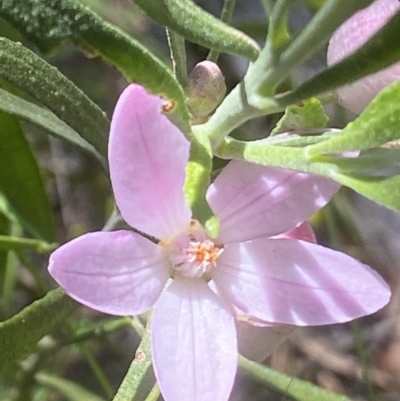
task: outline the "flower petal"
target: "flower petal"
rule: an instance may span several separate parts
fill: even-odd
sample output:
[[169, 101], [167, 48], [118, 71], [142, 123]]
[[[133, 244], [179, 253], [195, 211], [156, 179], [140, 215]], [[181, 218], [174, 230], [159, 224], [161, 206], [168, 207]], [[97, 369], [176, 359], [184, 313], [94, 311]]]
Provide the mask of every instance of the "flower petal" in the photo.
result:
[[210, 187], [207, 194], [207, 199], [213, 211], [220, 220], [221, 226], [219, 240], [224, 244], [236, 242], [242, 242], [263, 237], [268, 237], [279, 234], [294, 228], [326, 204], [340, 186], [331, 180], [325, 178], [272, 167], [266, 167], [238, 161], [232, 161], [225, 168]]
[[281, 234], [275, 237], [276, 238], [280, 238], [297, 239], [307, 241], [313, 243], [317, 243], [316, 239], [315, 234], [311, 225], [308, 221], [305, 221], [295, 228], [291, 230]]
[[227, 401], [232, 388], [237, 367], [237, 344], [234, 320], [233, 316], [221, 299], [211, 291], [202, 279], [178, 279], [173, 281], [167, 291], [163, 292], [154, 309], [152, 321], [152, 339], [153, 363], [156, 377], [165, 401], [178, 401], [182, 400], [199, 401]]
[[390, 298], [390, 289], [380, 276], [370, 268], [345, 254], [314, 244], [303, 241], [287, 239], [263, 239], [241, 244], [228, 245], [218, 260], [218, 266], [213, 275], [213, 279], [224, 296], [245, 313], [268, 322], [298, 325], [320, 325], [345, 322], [375, 312], [387, 304]]
[[[400, 2], [397, 0], [376, 0], [367, 7], [357, 12], [340, 26], [331, 37], [328, 48], [327, 55], [327, 62], [329, 66], [335, 64], [356, 51], [381, 28], [386, 24], [391, 17], [400, 10]], [[395, 81], [400, 79], [400, 63], [398, 62], [388, 67], [377, 72], [338, 89], [338, 103], [354, 113], [359, 114], [363, 111], [377, 94], [386, 86]]]
[[118, 231], [114, 232], [97, 232], [86, 234], [67, 243], [56, 250], [50, 257], [49, 272], [65, 291], [70, 296], [85, 305], [99, 311], [115, 315], [137, 315], [151, 308], [160, 294], [169, 276], [169, 267], [168, 262], [164, 255], [162, 248], [135, 233], [127, 231]]
[[161, 111], [163, 100], [158, 96], [150, 95], [143, 87], [136, 85], [129, 85], [120, 97], [116, 106], [112, 120], [109, 144], [109, 157], [111, 180], [117, 204], [124, 219], [132, 226], [148, 234], [164, 239], [188, 224], [191, 216], [191, 212], [184, 199], [183, 188], [185, 176], [185, 166], [189, 156], [189, 143], [177, 127], [173, 125]]
[[240, 354], [249, 359], [259, 362], [263, 361], [277, 349], [279, 345], [283, 343], [286, 338], [294, 332], [295, 326], [284, 325], [266, 326], [262, 327], [253, 325], [244, 321], [238, 320], [236, 326], [238, 337], [238, 347]]

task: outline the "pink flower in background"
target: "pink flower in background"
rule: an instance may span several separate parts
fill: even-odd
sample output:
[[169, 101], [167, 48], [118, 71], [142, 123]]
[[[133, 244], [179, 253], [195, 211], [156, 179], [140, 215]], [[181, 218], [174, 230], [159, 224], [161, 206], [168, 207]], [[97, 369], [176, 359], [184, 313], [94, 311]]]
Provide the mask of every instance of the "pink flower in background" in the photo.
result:
[[[327, 57], [327, 62], [329, 66], [335, 64], [355, 51], [376, 33], [396, 12], [400, 11], [400, 4], [399, 0], [376, 0], [369, 6], [359, 11], [341, 25], [333, 35], [329, 43]], [[360, 114], [380, 91], [391, 83], [400, 79], [400, 61], [387, 68], [363, 78], [338, 90], [338, 103], [356, 114]]]
[[116, 315], [138, 315], [154, 307], [152, 322], [152, 355], [155, 374], [165, 401], [195, 400], [200, 401], [227, 401], [232, 388], [237, 366], [237, 343], [235, 325], [235, 309], [266, 324], [317, 325], [343, 322], [375, 312], [389, 301], [390, 291], [380, 276], [367, 266], [344, 254], [302, 240], [274, 237], [296, 227], [327, 203], [338, 187], [330, 180], [275, 168], [269, 168], [236, 161], [230, 162], [209, 188], [206, 199], [222, 225], [218, 238], [210, 239], [197, 221], [191, 220], [191, 211], [185, 202], [183, 191], [185, 168], [189, 153], [189, 144], [182, 134], [161, 112], [163, 101], [158, 96], [150, 95], [141, 86], [131, 85], [121, 94], [112, 119], [109, 147], [109, 159], [112, 185], [117, 203], [126, 222], [137, 229], [160, 239], [157, 244], [132, 231], [97, 232], [84, 235], [62, 246], [51, 255], [49, 272], [70, 296], [93, 309]]

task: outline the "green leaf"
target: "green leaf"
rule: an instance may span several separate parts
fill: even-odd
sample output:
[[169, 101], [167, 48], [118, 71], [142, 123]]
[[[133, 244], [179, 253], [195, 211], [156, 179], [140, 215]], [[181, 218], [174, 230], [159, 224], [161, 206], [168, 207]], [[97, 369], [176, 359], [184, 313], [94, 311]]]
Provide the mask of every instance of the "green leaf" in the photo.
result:
[[315, 96], [352, 82], [389, 66], [400, 59], [400, 48], [397, 43], [393, 38], [400, 37], [400, 13], [397, 13], [374, 36], [354, 53], [340, 62], [324, 71], [307, 81], [291, 92], [278, 98], [280, 105], [288, 105], [310, 97]]
[[[399, 167], [399, 153], [397, 149], [380, 149], [380, 152], [366, 153], [357, 158], [347, 158], [320, 156], [311, 160], [307, 159], [303, 148], [294, 148], [270, 145], [266, 140], [247, 142], [238, 141], [227, 137], [217, 150], [216, 155], [224, 159], [236, 159], [267, 166], [273, 166], [328, 177], [343, 185], [348, 187], [379, 204], [400, 212], [400, 175], [387, 175], [382, 169], [389, 167]], [[373, 167], [369, 164], [372, 156], [381, 162]], [[349, 175], [347, 171], [355, 171]]]
[[77, 307], [77, 303], [70, 298], [60, 289], [56, 289], [49, 292], [45, 297], [34, 302], [28, 306], [19, 313], [6, 321], [0, 323], [0, 369], [20, 359], [25, 357], [34, 351], [39, 340], [44, 336], [50, 333], [55, 327], [61, 323], [70, 312]]
[[205, 132], [201, 130], [197, 130], [195, 125], [193, 128], [193, 136], [190, 147], [190, 153], [189, 160], [186, 166], [186, 178], [184, 186], [184, 191], [187, 202], [192, 209], [193, 217], [201, 223], [211, 237], [217, 237], [219, 229], [219, 221], [214, 215], [206, 200], [206, 193], [210, 183], [210, 176], [212, 169], [212, 152], [210, 142]]
[[[311, 164], [306, 158], [303, 148], [294, 148], [287, 146], [271, 145], [269, 139], [248, 142], [236, 140], [228, 136], [216, 150], [215, 155], [223, 159], [231, 159], [242, 160], [257, 164], [268, 166], [272, 166], [300, 171], [310, 173], [312, 169]], [[329, 173], [325, 170], [325, 174], [321, 171], [322, 176]], [[320, 163], [313, 163], [314, 166]]]
[[[58, 117], [64, 121], [84, 139], [88, 142], [101, 154], [105, 156], [107, 152], [107, 140], [109, 128], [109, 122], [103, 111], [96, 105], [79, 89], [56, 69], [19, 43], [15, 43], [4, 38], [0, 38], [0, 75], [21, 90], [29, 95], [39, 103], [48, 108]], [[0, 5], [0, 14], [6, 6], [7, 2]]]
[[312, 128], [326, 127], [329, 120], [322, 105], [317, 98], [311, 98], [299, 104], [293, 105], [286, 108], [284, 116], [279, 121], [271, 133], [271, 135], [275, 135], [281, 133], [296, 130], [300, 130]]
[[317, 155], [327, 153], [337, 153], [345, 151], [360, 150], [372, 148], [386, 143], [392, 140], [400, 138], [400, 81], [392, 84], [381, 91], [357, 119], [347, 125], [342, 132], [323, 142], [310, 146], [306, 150], [306, 154], [310, 159]]
[[252, 379], [254, 379], [274, 389], [278, 390], [282, 393], [290, 396], [292, 400], [301, 401], [350, 401], [350, 399], [343, 395], [336, 394], [319, 387], [309, 382], [293, 377], [284, 374], [274, 370], [266, 366], [251, 361], [241, 356], [239, 360], [239, 365], [242, 371], [243, 372]]
[[317, 143], [321, 142], [330, 138], [334, 135], [336, 135], [336, 131], [330, 132], [329, 130], [320, 134], [323, 130], [316, 128], [315, 130], [311, 129], [309, 131], [309, 135], [296, 134], [284, 135], [279, 135], [271, 136], [260, 141], [261, 141], [267, 145], [273, 145], [293, 147], [303, 147]]
[[189, 0], [132, 0], [139, 6], [153, 19], [159, 23], [177, 32], [189, 40], [208, 48], [214, 49], [221, 52], [245, 56], [251, 60], [255, 60], [259, 53], [259, 47], [255, 41], [237, 29], [233, 28], [206, 12]]
[[[258, 59], [249, 69], [245, 79], [246, 85], [246, 93], [250, 96], [256, 97], [256, 93], [264, 97], [268, 97], [274, 94], [275, 90], [279, 84], [292, 70], [309, 58], [324, 46], [332, 35], [336, 28], [358, 10], [370, 4], [374, 0], [327, 0], [318, 11], [313, 18], [280, 56], [278, 62], [274, 62], [271, 66], [270, 52], [267, 46], [262, 50]], [[284, 106], [297, 102], [292, 100], [290, 103], [284, 103]], [[313, 96], [311, 95], [298, 100]]]
[[98, 396], [87, 390], [81, 386], [69, 380], [63, 379], [58, 377], [43, 373], [38, 373], [35, 377], [36, 381], [41, 384], [48, 387], [52, 388], [56, 390], [61, 394], [68, 400], [73, 401], [104, 401], [104, 399]]
[[150, 321], [148, 321], [145, 333], [139, 346], [136, 352], [135, 357], [113, 400], [114, 401], [141, 401], [145, 399], [150, 392], [155, 382], [155, 379], [152, 367], [151, 350], [151, 334]]
[[54, 136], [67, 141], [73, 145], [94, 156], [104, 165], [107, 164], [106, 160], [92, 145], [87, 142], [75, 131], [71, 127], [61, 120], [54, 114], [50, 111], [25, 100], [6, 91], [0, 88], [0, 109], [6, 112], [22, 118], [43, 128]]
[[346, 158], [327, 156], [317, 156], [311, 160], [327, 163], [333, 163], [339, 167], [341, 173], [353, 173], [359, 175], [367, 175], [377, 177], [392, 175], [396, 175], [399, 170], [400, 164], [400, 149], [388, 149], [378, 148], [362, 152], [358, 157], [350, 157]]
[[[75, 0], [8, 0], [0, 4], [0, 14], [19, 29], [23, 34], [31, 40], [43, 51], [50, 51], [66, 40], [70, 40], [77, 45], [109, 62], [119, 69], [130, 82], [137, 82], [146, 87], [150, 92], [161, 95], [170, 101], [168, 116], [184, 133], [190, 132], [189, 116], [183, 91], [168, 68], [143, 46], [116, 27], [104, 21], [86, 7]], [[83, 124], [80, 119], [76, 119], [78, 124]], [[76, 131], [80, 133], [79, 129], [72, 125]], [[0, 58], [0, 66], [2, 62]]]
[[16, 118], [0, 111], [0, 189], [25, 226], [31, 233], [51, 242], [55, 239], [55, 232], [51, 207], [45, 191], [43, 182], [40, 175], [39, 168], [21, 129]]
[[381, 205], [394, 210], [400, 213], [400, 175], [389, 176], [389, 177], [362, 176], [342, 174], [338, 172], [331, 177], [338, 182], [353, 189], [360, 194]]
[[13, 236], [5, 235], [0, 235], [0, 250], [22, 250], [29, 249], [37, 251], [35, 252], [43, 253], [52, 251], [57, 246], [54, 244], [50, 244], [44, 241], [26, 238], [22, 238]]

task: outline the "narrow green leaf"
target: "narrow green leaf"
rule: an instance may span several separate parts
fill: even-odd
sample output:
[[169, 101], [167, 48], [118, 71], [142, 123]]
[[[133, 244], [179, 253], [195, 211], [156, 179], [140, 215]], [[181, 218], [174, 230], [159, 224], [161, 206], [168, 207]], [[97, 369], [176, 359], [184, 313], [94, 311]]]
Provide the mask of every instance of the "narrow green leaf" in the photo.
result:
[[358, 157], [352, 158], [346, 158], [327, 156], [318, 156], [312, 159], [313, 161], [317, 161], [329, 163], [333, 163], [338, 166], [341, 173], [353, 173], [359, 175], [373, 176], [375, 177], [393, 175], [400, 171], [400, 149], [388, 149], [378, 148], [362, 152]]
[[219, 224], [218, 220], [214, 215], [206, 200], [206, 193], [210, 183], [210, 176], [212, 169], [212, 152], [210, 142], [205, 132], [201, 130], [197, 130], [195, 125], [193, 128], [193, 138], [190, 147], [190, 155], [189, 160], [186, 166], [186, 178], [184, 186], [184, 191], [187, 202], [192, 210], [194, 218], [201, 223], [211, 237], [217, 237], [219, 229]]
[[81, 386], [69, 380], [43, 373], [38, 373], [35, 377], [36, 381], [41, 384], [48, 387], [52, 388], [56, 390], [65, 397], [68, 401], [104, 401], [104, 399], [98, 396], [87, 390]]
[[50, 244], [44, 241], [26, 238], [22, 238], [13, 236], [5, 235], [0, 235], [0, 250], [20, 250], [29, 249], [34, 250], [40, 253], [48, 252], [53, 251], [57, 244]]
[[[130, 82], [137, 82], [144, 86], [153, 93], [159, 94], [170, 101], [170, 110], [167, 115], [170, 119], [186, 133], [190, 132], [189, 116], [183, 91], [168, 68], [143, 46], [116, 27], [102, 20], [98, 16], [76, 0], [8, 0], [0, 3], [0, 14], [19, 29], [23, 34], [31, 40], [43, 51], [50, 51], [64, 41], [69, 40], [88, 51], [101, 57], [119, 69]], [[83, 124], [82, 120], [75, 118], [77, 124]], [[100, 134], [96, 130], [92, 130], [93, 135]], [[70, 126], [80, 133], [78, 127]], [[55, 86], [54, 90], [58, 91]], [[0, 66], [2, 62], [0, 58]], [[94, 144], [84, 137], [89, 142]]]
[[391, 65], [400, 59], [400, 48], [397, 43], [393, 38], [400, 37], [400, 12], [391, 18], [380, 30], [367, 42], [354, 53], [340, 62], [324, 71], [307, 81], [291, 92], [278, 98], [280, 105], [288, 105], [310, 97], [319, 95], [341, 86], [355, 81], [365, 76], [373, 73]]
[[240, 357], [239, 364], [241, 371], [252, 379], [255, 379], [261, 383], [279, 391], [284, 394], [290, 396], [293, 400], [300, 401], [350, 401], [350, 399], [343, 395], [336, 394], [319, 387], [309, 382], [283, 374], [268, 367], [249, 360], [243, 357]]
[[[217, 156], [224, 159], [233, 159], [242, 160], [266, 166], [272, 166], [294, 170], [306, 173], [320, 175], [336, 179], [336, 173], [353, 173], [358, 175], [379, 177], [391, 175], [390, 172], [399, 168], [400, 164], [400, 150], [396, 149], [375, 149], [371, 151], [361, 153], [359, 157], [348, 157], [320, 156], [316, 157], [311, 160], [307, 158], [303, 148], [299, 147], [290, 147], [297, 144], [296, 139], [291, 141], [289, 136], [287, 143], [273, 140], [279, 137], [274, 138], [248, 142], [240, 141], [230, 138], [224, 141], [216, 151]], [[298, 138], [299, 144], [303, 144], [302, 138]]]
[[311, 98], [299, 104], [292, 105], [286, 108], [284, 116], [279, 121], [271, 133], [271, 135], [275, 135], [281, 133], [296, 130], [313, 128], [326, 127], [329, 119], [323, 107], [317, 98]]
[[[257, 94], [266, 97], [271, 96], [279, 84], [292, 70], [312, 56], [326, 44], [336, 28], [358, 10], [370, 4], [374, 0], [327, 0], [318, 11], [313, 18], [280, 56], [279, 61], [271, 66], [268, 46], [262, 50], [258, 59], [249, 69], [245, 79], [247, 84], [246, 89], [249, 96]], [[285, 106], [296, 102], [292, 101], [289, 103], [284, 103]], [[315, 95], [311, 95], [302, 98], [302, 99], [310, 97]]]
[[329, 132], [331, 131], [324, 132], [320, 129], [316, 128], [315, 130], [309, 129], [309, 135], [302, 134], [298, 134], [282, 135], [271, 136], [262, 140], [265, 144], [289, 147], [303, 147], [317, 143], [321, 142], [330, 138], [334, 135], [336, 135], [336, 132]]
[[[300, 171], [310, 173], [312, 173], [309, 161], [306, 159], [303, 148], [294, 148], [287, 146], [271, 145], [268, 140], [263, 140], [247, 142], [233, 139], [228, 137], [224, 141], [216, 150], [215, 155], [223, 159], [229, 159], [244, 160], [253, 163], [268, 166], [272, 166]], [[312, 163], [315, 165], [319, 163]]]
[[39, 168], [21, 129], [15, 117], [0, 111], [0, 189], [25, 226], [30, 232], [51, 242], [55, 239], [55, 232], [51, 208], [50, 204], [45, 191], [43, 182], [40, 175]]
[[[96, 105], [79, 89], [56, 69], [19, 43], [12, 42], [4, 38], [0, 38], [0, 75], [21, 90], [29, 95], [39, 103], [48, 108], [58, 117], [64, 121], [101, 154], [106, 156], [107, 148], [107, 140], [109, 128], [109, 122], [103, 111]], [[3, 2], [0, 6], [0, 14], [5, 10], [7, 2]], [[24, 0], [19, 3], [24, 3]]]
[[92, 145], [87, 142], [75, 131], [71, 127], [61, 120], [54, 114], [50, 111], [25, 100], [6, 91], [0, 88], [0, 110], [22, 118], [43, 128], [54, 136], [67, 141], [73, 145], [94, 156], [104, 165], [106, 165], [106, 160]]
[[151, 350], [151, 334], [150, 321], [148, 321], [146, 329], [141, 342], [136, 352], [135, 357], [113, 400], [114, 401], [143, 401], [151, 391], [155, 382], [155, 379], [152, 367]]
[[[216, 155], [224, 159], [236, 159], [267, 166], [272, 166], [294, 170], [306, 173], [324, 176], [332, 179], [343, 185], [348, 187], [379, 204], [400, 212], [400, 175], [388, 175], [381, 171], [382, 168], [395, 166], [399, 168], [399, 156], [396, 149], [388, 153], [388, 161], [379, 165], [367, 167], [368, 160], [364, 160], [363, 155], [357, 159], [334, 157], [317, 157], [311, 161], [307, 159], [303, 148], [295, 148], [269, 145], [266, 141], [241, 142], [227, 137], [217, 150]], [[352, 174], [345, 174], [349, 170], [357, 172]], [[379, 156], [381, 159], [385, 157], [382, 151]], [[366, 175], [369, 171], [371, 175]]]
[[344, 128], [342, 132], [323, 142], [310, 146], [306, 150], [307, 156], [311, 158], [317, 155], [327, 153], [337, 153], [345, 151], [360, 150], [376, 147], [386, 143], [392, 140], [400, 138], [400, 81], [392, 84], [379, 93], [377, 96], [356, 120], [350, 123]]
[[190, 0], [132, 0], [139, 6], [153, 19], [159, 23], [166, 26], [182, 35], [188, 40], [206, 47], [222, 52], [233, 54], [241, 55], [253, 60], [257, 58], [259, 51], [259, 47], [255, 41], [240, 31], [231, 27], [203, 10]]
[[77, 304], [60, 289], [56, 289], [51, 291], [43, 298], [34, 302], [28, 306], [19, 313], [6, 321], [0, 323], [0, 369], [28, 355], [35, 350], [36, 345], [41, 338], [51, 332], [57, 325], [61, 323], [70, 312], [77, 307]]
[[348, 175], [337, 172], [332, 177], [338, 182], [353, 189], [360, 194], [381, 205], [394, 210], [400, 213], [400, 175], [396, 175], [387, 177], [364, 176]]

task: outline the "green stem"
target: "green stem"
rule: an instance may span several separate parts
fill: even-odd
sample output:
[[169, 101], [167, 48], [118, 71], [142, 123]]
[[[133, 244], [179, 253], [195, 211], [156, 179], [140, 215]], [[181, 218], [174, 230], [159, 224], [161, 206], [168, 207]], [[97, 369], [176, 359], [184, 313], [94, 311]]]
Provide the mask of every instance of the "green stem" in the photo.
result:
[[[288, 31], [287, 23], [287, 19], [289, 4], [294, 0], [277, 0], [274, 6], [269, 20], [269, 24], [267, 37], [266, 44], [266, 48], [262, 51], [266, 53], [266, 65], [272, 65], [276, 64], [279, 60], [279, 56], [281, 51], [290, 39]], [[268, 51], [267, 46], [270, 50]]]
[[133, 327], [137, 334], [142, 338], [145, 332], [145, 327], [137, 316], [134, 316], [130, 321], [131, 326]]
[[[224, 3], [220, 19], [221, 19], [221, 21], [226, 23], [229, 24], [231, 20], [236, 0], [225, 0]], [[217, 50], [211, 49], [207, 57], [207, 60], [212, 61], [216, 63], [218, 59], [220, 53]]]
[[167, 28], [166, 30], [168, 42], [173, 69], [174, 74], [176, 78], [183, 88], [187, 87], [188, 79], [186, 60], [185, 39], [180, 35], [172, 30]]
[[309, 58], [324, 46], [338, 26], [358, 10], [370, 4], [373, 0], [327, 0], [315, 16], [291, 44], [282, 54], [278, 64], [273, 68], [266, 68], [265, 63], [264, 48], [253, 67], [249, 69], [246, 79], [249, 85], [250, 93], [258, 93], [264, 96], [270, 96], [272, 90], [278, 86], [293, 69]]
[[350, 401], [350, 399], [343, 395], [339, 395], [326, 390], [311, 383], [276, 371], [266, 366], [249, 360], [239, 355], [239, 370], [246, 376], [261, 383], [290, 397], [290, 399], [301, 401], [311, 400], [338, 401]]
[[0, 235], [0, 250], [17, 250], [30, 249], [35, 251], [39, 253], [43, 253], [50, 252], [57, 248], [58, 244], [50, 244], [45, 241], [27, 238], [23, 238], [12, 236]]
[[263, 110], [250, 104], [246, 91], [246, 86], [244, 82], [240, 82], [229, 94], [211, 117], [207, 123], [201, 126], [197, 126], [196, 129], [205, 130], [210, 140], [212, 148], [215, 149], [223, 140], [230, 133], [245, 122], [253, 118], [268, 114], [270, 114], [281, 110], [281, 108], [276, 109], [276, 102], [271, 102], [269, 106], [266, 99], [263, 105]]
[[[246, 92], [246, 83], [241, 81], [230, 93], [212, 116], [208, 122], [200, 126], [196, 126], [196, 129], [204, 130], [209, 137], [213, 150], [215, 150], [232, 131], [250, 119], [270, 114], [281, 112], [285, 110], [285, 106], [280, 103], [278, 99], [272, 98], [265, 98], [260, 96], [254, 95], [249, 99]], [[334, 91], [329, 91], [316, 98], [323, 103], [331, 103], [336, 101], [336, 96]]]
[[274, 6], [275, 0], [261, 0], [262, 5], [264, 9], [265, 13], [268, 18], [270, 18]]
[[145, 401], [157, 401], [160, 395], [160, 391], [157, 383], [155, 383], [152, 389], [146, 398]]
[[151, 366], [151, 344], [150, 333], [151, 317], [149, 317], [147, 323], [146, 331], [143, 337], [136, 352], [135, 358], [132, 362], [118, 390], [113, 399], [113, 401], [124, 401], [136, 399], [143, 399], [145, 394], [146, 395], [150, 396], [154, 389], [155, 378]]

